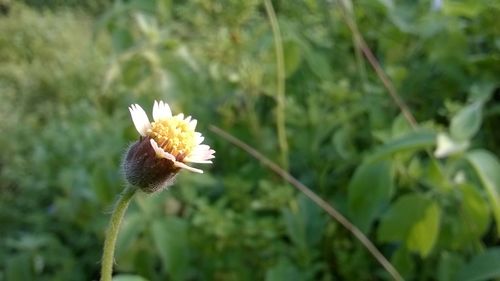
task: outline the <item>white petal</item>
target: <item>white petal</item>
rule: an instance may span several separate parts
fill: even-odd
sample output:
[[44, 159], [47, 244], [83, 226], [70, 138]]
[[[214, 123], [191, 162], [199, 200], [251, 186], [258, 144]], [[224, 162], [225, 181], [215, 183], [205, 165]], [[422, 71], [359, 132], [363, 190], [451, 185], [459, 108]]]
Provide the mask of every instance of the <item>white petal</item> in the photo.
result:
[[203, 144], [201, 145], [199, 145], [194, 148], [194, 151], [206, 151], [210, 150], [210, 149], [209, 145]]
[[197, 120], [195, 119], [193, 119], [189, 124], [190, 129], [195, 130], [197, 124]]
[[199, 137], [196, 137], [196, 142], [195, 140], [196, 145], [198, 145], [202, 143], [204, 139], [205, 138], [201, 136], [197, 136]]
[[175, 116], [175, 117], [180, 120], [184, 120], [184, 114], [182, 113], [180, 113]]
[[207, 149], [197, 149], [195, 148], [190, 154], [189, 156], [198, 155], [202, 156], [207, 155], [207, 156], [210, 155], [214, 154], [215, 152], [214, 150], [209, 148]]
[[159, 106], [157, 101], [155, 99], [154, 103], [152, 115], [153, 115], [153, 119], [156, 123], [159, 119], [159, 108], [158, 108]]
[[154, 139], [150, 139], [150, 143], [156, 154], [156, 156], [161, 158], [163, 157], [163, 153], [164, 151], [159, 147]]
[[129, 107], [129, 109], [133, 122], [137, 130], [141, 136], [146, 136], [148, 129], [150, 129], [151, 125], [147, 116], [145, 112], [139, 105], [135, 104], [134, 104]]
[[152, 146], [155, 152], [157, 157], [161, 158], [165, 158], [167, 159], [175, 162], [176, 160], [176, 159], [173, 155], [169, 153], [164, 151], [163, 149], [159, 147], [154, 139], [150, 139], [151, 146]]
[[191, 153], [194, 154], [204, 154], [210, 152], [211, 152], [211, 154], [215, 153], [215, 151], [211, 149], [208, 145], [202, 144], [200, 144], [195, 147]]
[[189, 116], [185, 118], [184, 121], [186, 121], [187, 123], [191, 123], [190, 122], [192, 118], [192, 116]]
[[215, 158], [214, 153], [216, 152], [207, 146], [207, 148], [203, 147], [201, 148], [203, 149], [195, 150], [185, 157], [186, 161], [196, 163], [211, 163], [213, 162], [208, 160]]
[[207, 145], [203, 146], [197, 146], [202, 148], [196, 149], [187, 156], [188, 159], [190, 159], [190, 162], [203, 163], [205, 162], [198, 162], [201, 161], [206, 161], [215, 158], [214, 154], [215, 150], [212, 149]]
[[187, 157], [186, 158], [185, 156], [184, 161], [194, 163], [198, 163], [209, 164], [213, 163], [212, 161], [208, 160], [203, 160], [203, 159], [191, 156]]
[[170, 106], [166, 103], [162, 101], [160, 101], [160, 120], [163, 119], [167, 119], [172, 117], [172, 114]]
[[194, 148], [194, 150], [189, 154], [194, 155], [211, 155], [215, 153], [215, 151], [211, 149], [210, 148], [208, 145], [198, 145], [198, 146]]
[[202, 170], [191, 167], [181, 162], [176, 161], [175, 163], [174, 161], [174, 165], [180, 168], [181, 168], [194, 172], [199, 173], [203, 173], [203, 171]]
[[153, 117], [155, 121], [158, 121], [167, 119], [171, 117], [172, 117], [171, 109], [170, 108], [168, 104], [162, 101], [156, 102], [158, 101], [155, 101], [153, 109]]

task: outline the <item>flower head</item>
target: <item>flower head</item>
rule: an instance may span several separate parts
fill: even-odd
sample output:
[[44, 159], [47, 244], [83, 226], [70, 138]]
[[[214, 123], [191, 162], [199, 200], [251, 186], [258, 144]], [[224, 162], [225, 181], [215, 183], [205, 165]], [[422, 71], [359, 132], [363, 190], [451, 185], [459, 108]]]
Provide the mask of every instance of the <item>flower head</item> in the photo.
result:
[[140, 135], [140, 140], [135, 143], [130, 147], [124, 162], [124, 168], [127, 179], [130, 183], [139, 187], [144, 191], [149, 193], [154, 192], [160, 189], [173, 179], [178, 172], [183, 169], [198, 173], [203, 173], [203, 171], [189, 166], [185, 163], [212, 163], [211, 159], [215, 158], [214, 151], [208, 145], [202, 144], [204, 138], [201, 133], [195, 131], [197, 120], [189, 116], [185, 118], [183, 113], [173, 116], [170, 108], [167, 103], [154, 101], [153, 110], [153, 122], [150, 122], [144, 110], [139, 105], [134, 104], [129, 107], [133, 122]]

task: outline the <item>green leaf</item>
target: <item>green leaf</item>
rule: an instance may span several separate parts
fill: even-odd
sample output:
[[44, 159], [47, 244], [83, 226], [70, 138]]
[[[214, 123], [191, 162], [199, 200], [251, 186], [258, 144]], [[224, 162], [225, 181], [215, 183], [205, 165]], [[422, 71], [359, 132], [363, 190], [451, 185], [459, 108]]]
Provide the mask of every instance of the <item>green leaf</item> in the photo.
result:
[[283, 210], [284, 219], [289, 237], [297, 246], [304, 249], [314, 247], [319, 243], [325, 226], [326, 221], [321, 212], [318, 206], [317, 206], [308, 198], [301, 194], [298, 197], [298, 205], [295, 205], [296, 208], [292, 208]]
[[298, 68], [300, 64], [302, 59], [299, 46], [296, 42], [292, 41], [286, 41], [283, 45], [284, 57], [285, 69], [286, 77], [288, 77], [295, 73], [295, 72]]
[[163, 263], [172, 279], [173, 280], [184, 280], [186, 279], [189, 262], [189, 252], [187, 236], [187, 225], [186, 221], [176, 218], [162, 218], [153, 222], [151, 229], [155, 246], [161, 258]]
[[[120, 234], [117, 239], [116, 248], [116, 256], [119, 257], [127, 254], [130, 249], [131, 245], [137, 240], [140, 233], [145, 229], [145, 225], [147, 221], [143, 217], [141, 213], [137, 212], [132, 213], [125, 217], [121, 229]], [[123, 260], [120, 257], [119, 260]]]
[[493, 247], [495, 248], [490, 248], [486, 251], [476, 256], [467, 264], [459, 272], [457, 276], [457, 280], [462, 281], [473, 281], [490, 280], [494, 278], [500, 278], [500, 247]]
[[447, 1], [443, 8], [444, 15], [454, 16], [458, 17], [459, 16], [474, 18], [478, 16], [478, 14], [486, 7], [479, 1], [453, 1], [449, 2]]
[[365, 163], [358, 167], [349, 185], [348, 192], [348, 203], [350, 216], [356, 225], [364, 232], [368, 232], [372, 223], [379, 215], [382, 207], [389, 202], [393, 188], [393, 175], [391, 161], [378, 161], [376, 162]]
[[412, 127], [410, 125], [402, 113], [401, 112], [394, 120], [392, 124], [391, 132], [393, 137], [400, 137], [413, 131]]
[[430, 204], [426, 207], [425, 211], [424, 216], [413, 225], [410, 231], [409, 235], [407, 239], [407, 246], [409, 250], [412, 250], [420, 254], [421, 257], [427, 257], [430, 252], [433, 248], [437, 239], [439, 232], [440, 220], [441, 216], [441, 212], [438, 204], [434, 202], [430, 202]]
[[497, 230], [497, 234], [500, 238], [500, 204], [499, 200], [500, 180], [500, 163], [497, 157], [488, 151], [479, 149], [467, 153], [466, 157], [477, 174], [482, 184], [486, 191], [491, 208], [496, 221]]
[[343, 159], [352, 159], [353, 156], [355, 152], [354, 151], [353, 145], [348, 130], [344, 127], [342, 127], [334, 133], [333, 140], [333, 144], [340, 157]]
[[495, 84], [490, 82], [480, 82], [472, 84], [469, 90], [469, 99], [473, 101], [479, 101], [484, 102], [488, 101], [491, 97], [493, 93], [495, 88]]
[[397, 249], [394, 253], [391, 258], [391, 264], [393, 264], [398, 271], [399, 273], [403, 275], [405, 279], [411, 279], [410, 277], [414, 274], [415, 266], [415, 264], [412, 259], [411, 255], [406, 248], [406, 247], [402, 246]]
[[328, 62], [327, 56], [320, 53], [321, 52], [315, 52], [309, 45], [304, 44], [303, 48], [304, 52], [304, 58], [312, 72], [318, 76], [319, 78], [326, 79], [332, 75], [332, 70], [330, 65]]
[[424, 211], [429, 203], [428, 199], [422, 195], [418, 194], [409, 194], [400, 197], [397, 200], [384, 215], [379, 226], [377, 235], [379, 240], [383, 242], [400, 242], [405, 241], [408, 236], [413, 225], [425, 215]]
[[405, 242], [408, 249], [417, 252], [423, 257], [427, 256], [432, 249], [437, 239], [439, 232], [440, 218], [441, 214], [439, 206], [430, 199], [418, 194], [409, 194], [401, 197], [396, 202], [389, 210], [382, 219], [378, 232], [378, 239], [384, 242]]
[[436, 140], [436, 136], [434, 133], [427, 131], [418, 131], [414, 132], [410, 132], [396, 139], [385, 144], [368, 157], [367, 161], [375, 161], [379, 159], [389, 157], [396, 153], [401, 152], [420, 149], [428, 147], [435, 145]]
[[281, 258], [279, 262], [268, 270], [267, 269], [265, 281], [272, 281], [291, 280], [289, 281], [298, 280], [302, 280], [301, 273], [289, 260], [285, 258]]
[[148, 280], [140, 276], [136, 275], [121, 274], [119, 275], [113, 276], [113, 281], [148, 281]]
[[440, 255], [438, 266], [437, 275], [437, 280], [442, 281], [452, 281], [456, 280], [456, 275], [459, 270], [463, 267], [464, 261], [462, 256], [457, 254], [451, 253], [444, 251]]
[[461, 220], [464, 225], [464, 229], [466, 229], [466, 233], [470, 238], [472, 240], [480, 239], [488, 229], [490, 221], [490, 211], [488, 205], [482, 197], [478, 190], [474, 186], [468, 185], [461, 185], [462, 194], [461, 215], [462, 219]]
[[444, 173], [443, 169], [438, 161], [434, 159], [430, 159], [425, 168], [425, 174], [421, 175], [421, 180], [427, 184], [438, 190], [446, 192], [451, 191], [452, 187]]
[[473, 137], [478, 131], [480, 127], [482, 120], [482, 102], [478, 101], [473, 103], [466, 106], [462, 109], [452, 118], [450, 128], [450, 132], [453, 138], [457, 140], [467, 140]]
[[9, 259], [5, 261], [6, 263], [5, 274], [6, 280], [35, 280], [34, 275], [32, 271], [32, 261], [30, 255], [27, 253], [19, 253], [9, 257]]
[[93, 191], [100, 203], [105, 203], [109, 202], [111, 198], [113, 198], [114, 194], [112, 189], [108, 188], [109, 184], [109, 183], [106, 179], [106, 172], [101, 169], [94, 168], [91, 173], [90, 176], [90, 181], [92, 182], [91, 186]]

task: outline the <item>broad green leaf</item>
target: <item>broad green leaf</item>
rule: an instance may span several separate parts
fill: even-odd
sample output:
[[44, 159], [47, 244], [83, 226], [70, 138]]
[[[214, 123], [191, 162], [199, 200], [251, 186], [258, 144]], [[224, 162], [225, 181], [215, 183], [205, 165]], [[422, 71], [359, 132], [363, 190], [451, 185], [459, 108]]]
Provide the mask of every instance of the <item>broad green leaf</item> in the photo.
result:
[[327, 62], [326, 56], [319, 52], [316, 52], [311, 48], [307, 45], [303, 45], [304, 54], [304, 58], [310, 68], [314, 74], [316, 74], [319, 78], [328, 79], [332, 74], [331, 66]]
[[397, 199], [397, 200], [384, 215], [378, 229], [378, 239], [383, 242], [402, 242], [406, 240], [415, 223], [425, 217], [425, 211], [430, 202], [430, 200], [420, 194], [408, 194]]
[[453, 187], [452, 186], [444, 173], [443, 168], [438, 161], [434, 159], [430, 159], [427, 163], [425, 170], [425, 174], [421, 178], [422, 181], [436, 189], [444, 192], [451, 191]]
[[489, 280], [497, 278], [500, 278], [500, 247], [495, 247], [489, 249], [482, 253], [476, 256], [458, 272], [456, 280], [461, 281], [474, 281]]
[[393, 120], [391, 131], [392, 131], [392, 137], [400, 137], [413, 131], [412, 127], [410, 125], [402, 113]]
[[119, 236], [118, 235], [116, 246], [116, 256], [119, 257], [122, 255], [126, 255], [130, 248], [133, 243], [137, 240], [140, 233], [144, 231], [147, 220], [143, 218], [141, 213], [136, 212], [127, 215], [123, 221]]
[[480, 1], [445, 1], [443, 8], [444, 14], [451, 16], [460, 16], [472, 18], [476, 17], [485, 7], [481, 3]]
[[462, 197], [461, 211], [462, 223], [465, 224], [463, 228], [467, 230], [466, 235], [472, 240], [480, 239], [482, 236], [488, 229], [490, 222], [490, 211], [487, 202], [481, 196], [481, 195], [475, 187], [470, 185], [463, 185], [461, 189], [463, 198]]
[[302, 248], [306, 248], [306, 244], [305, 232], [297, 218], [299, 217], [291, 211], [293, 210], [288, 209], [284, 209], [282, 213], [285, 224], [286, 225], [287, 233], [291, 240], [297, 247]]
[[491, 97], [495, 88], [495, 84], [494, 83], [486, 82], [478, 82], [480, 83], [476, 83], [472, 84], [469, 90], [469, 99], [473, 101], [479, 101], [484, 102], [488, 101]]
[[301, 273], [289, 260], [285, 258], [281, 258], [279, 262], [274, 266], [267, 270], [265, 280], [268, 281], [272, 281], [291, 280], [289, 281], [298, 280], [303, 280]]
[[478, 101], [468, 105], [463, 108], [452, 118], [450, 128], [450, 132], [453, 139], [460, 140], [467, 140], [471, 138], [476, 134], [480, 127], [482, 120], [482, 102]]
[[189, 252], [187, 236], [187, 226], [186, 221], [176, 218], [161, 218], [153, 222], [151, 229], [155, 246], [161, 258], [163, 263], [172, 279], [173, 280], [185, 280], [187, 273], [189, 262]]
[[414, 275], [415, 265], [412, 259], [411, 254], [406, 247], [402, 246], [397, 249], [394, 253], [391, 258], [391, 262], [401, 275], [406, 279], [411, 279], [410, 276]]
[[396, 201], [382, 219], [378, 232], [378, 238], [384, 242], [405, 242], [408, 249], [417, 252], [423, 257], [427, 256], [432, 249], [437, 239], [439, 233], [440, 217], [440, 209], [438, 205], [430, 199], [418, 194], [409, 194], [403, 196]]
[[451, 250], [464, 252], [477, 251], [481, 246], [479, 235], [479, 230], [473, 229], [475, 226], [474, 222], [471, 222], [471, 218], [467, 216], [463, 208], [463, 202], [456, 205], [451, 212], [446, 212], [442, 219], [438, 243], [440, 247]]
[[427, 131], [417, 131], [415, 132], [411, 132], [403, 136], [396, 139], [385, 144], [368, 157], [367, 161], [375, 161], [381, 158], [389, 157], [396, 153], [401, 152], [420, 149], [428, 147], [435, 145], [436, 140], [436, 136], [434, 133]]
[[407, 245], [408, 249], [419, 253], [421, 257], [427, 257], [430, 252], [433, 248], [437, 239], [439, 232], [440, 225], [441, 211], [438, 204], [434, 202], [430, 202], [425, 209], [424, 216], [414, 223], [410, 231], [409, 235], [407, 239]]
[[296, 42], [292, 41], [286, 41], [283, 45], [284, 57], [285, 69], [286, 77], [288, 77], [292, 75], [298, 68], [301, 62], [302, 56], [301, 58], [300, 48], [298, 44]]
[[320, 241], [323, 231], [326, 222], [319, 208], [308, 198], [303, 195], [299, 195], [297, 208], [289, 209], [285, 209], [283, 213], [288, 235], [293, 242], [298, 246], [304, 248], [315, 247]]
[[355, 152], [347, 129], [343, 127], [343, 128], [340, 129], [336, 131], [333, 137], [333, 142], [335, 149], [338, 153], [342, 159], [351, 159], [353, 156]]
[[144, 193], [140, 193], [135, 196], [134, 203], [139, 207], [138, 209], [142, 216], [144, 220], [151, 220], [157, 217], [159, 211], [158, 210], [158, 206], [164, 203], [166, 195], [161, 193], [156, 196], [151, 197]]
[[119, 52], [122, 52], [131, 47], [134, 43], [132, 35], [129, 30], [125, 28], [119, 27], [116, 28], [111, 32], [112, 44], [114, 48], [115, 49]]
[[464, 261], [462, 255], [457, 254], [444, 251], [440, 254], [437, 272], [437, 280], [442, 281], [452, 281], [456, 280], [455, 276], [459, 270], [463, 267]]
[[119, 275], [113, 276], [113, 281], [148, 281], [148, 279], [146, 279], [138, 275], [131, 275], [125, 274], [121, 274]]
[[35, 280], [34, 275], [32, 271], [32, 261], [31, 256], [27, 253], [19, 253], [9, 257], [9, 259], [5, 261], [5, 274], [6, 280]]
[[365, 163], [358, 167], [353, 177], [350, 182], [348, 190], [348, 203], [350, 216], [356, 225], [364, 232], [368, 232], [373, 221], [379, 216], [381, 209], [390, 199], [393, 188], [393, 175], [391, 161], [378, 161], [374, 162]]
[[490, 207], [496, 220], [497, 234], [500, 238], [500, 200], [499, 196], [500, 184], [500, 163], [497, 157], [488, 151], [479, 149], [467, 153], [466, 157], [474, 169], [487, 193], [488, 199], [490, 203]]
[[109, 202], [111, 198], [113, 198], [114, 194], [112, 189], [108, 188], [109, 184], [109, 182], [106, 178], [106, 172], [101, 169], [95, 169], [97, 168], [93, 169], [90, 175], [90, 181], [92, 182], [91, 186], [93, 191], [100, 203], [105, 203]]

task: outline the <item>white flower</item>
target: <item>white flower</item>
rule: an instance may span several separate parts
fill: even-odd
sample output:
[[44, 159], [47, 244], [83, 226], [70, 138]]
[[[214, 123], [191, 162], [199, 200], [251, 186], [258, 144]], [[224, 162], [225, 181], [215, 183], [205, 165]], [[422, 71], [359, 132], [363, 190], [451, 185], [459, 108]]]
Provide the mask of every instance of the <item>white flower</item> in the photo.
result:
[[442, 158], [462, 152], [466, 150], [469, 146], [469, 141], [457, 141], [452, 139], [451, 137], [444, 133], [439, 133], [437, 136], [437, 146], [435, 151], [434, 152], [434, 156], [438, 158]]
[[197, 120], [189, 116], [185, 118], [182, 113], [173, 116], [170, 108], [168, 104], [162, 101], [155, 101], [152, 114], [154, 122], [150, 122], [146, 113], [139, 105], [133, 103], [129, 108], [134, 125], [142, 138], [148, 139], [151, 146], [154, 151], [157, 158], [161, 159], [165, 159], [173, 163], [174, 167], [180, 168], [199, 173], [203, 173], [203, 171], [189, 166], [185, 163], [212, 163], [211, 159], [215, 158], [215, 151], [205, 144], [202, 144], [204, 138], [201, 133], [195, 131]]

